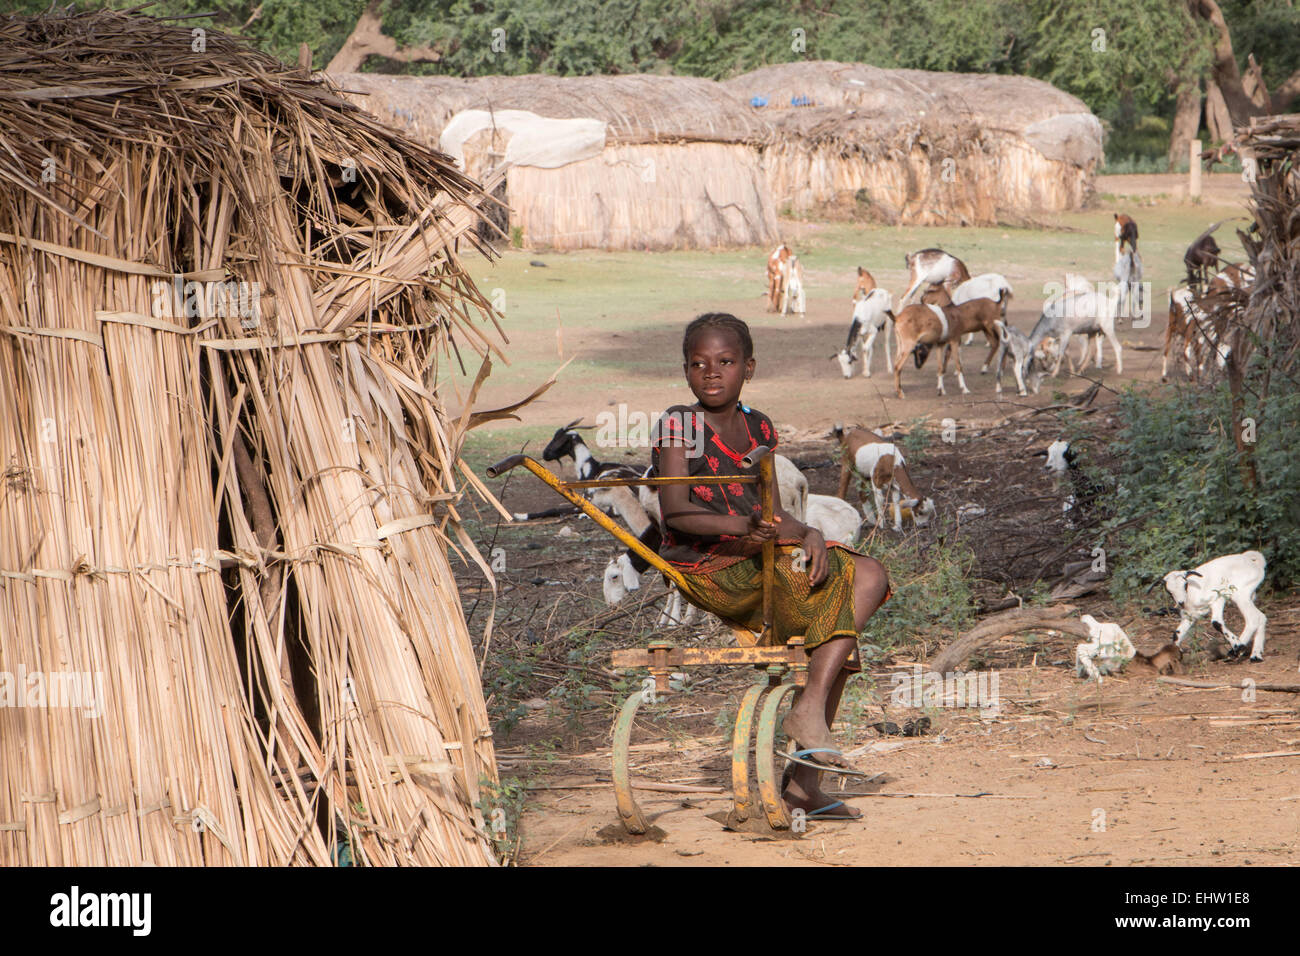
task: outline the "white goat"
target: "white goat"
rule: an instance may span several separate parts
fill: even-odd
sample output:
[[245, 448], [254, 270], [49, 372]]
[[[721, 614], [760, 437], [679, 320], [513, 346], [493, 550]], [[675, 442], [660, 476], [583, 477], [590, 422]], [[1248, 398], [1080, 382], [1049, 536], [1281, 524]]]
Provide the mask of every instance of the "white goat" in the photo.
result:
[[1079, 619], [1088, 629], [1091, 641], [1077, 645], [1075, 653], [1075, 670], [1077, 676], [1101, 682], [1103, 674], [1111, 674], [1120, 669], [1135, 656], [1136, 650], [1127, 635], [1117, 624], [1109, 622], [1098, 622], [1093, 616], [1085, 614]]
[[1118, 295], [1116, 301], [1116, 316], [1122, 314], [1129, 317], [1144, 316], [1149, 319], [1149, 315], [1143, 312], [1144, 307], [1142, 281], [1143, 277], [1143, 267], [1141, 258], [1135, 249], [1130, 249], [1119, 258], [1114, 267], [1113, 273], [1118, 285]]
[[610, 559], [604, 572], [602, 585], [605, 603], [610, 606], [620, 603], [629, 591], [640, 590], [640, 577], [626, 551]]
[[[1115, 315], [1106, 306], [1105, 297], [1094, 291], [1068, 292], [1047, 302], [1040, 317], [1029, 337], [1030, 346], [1035, 349], [1050, 335], [1059, 341], [1055, 364], [1050, 374], [1055, 377], [1059, 372], [1061, 362], [1066, 356], [1070, 338], [1075, 335], [1104, 335], [1111, 342], [1116, 358], [1116, 371], [1122, 373], [1122, 359], [1119, 341], [1115, 331]], [[1099, 338], [1097, 346], [1097, 367], [1102, 368], [1102, 344]], [[1086, 341], [1082, 358], [1086, 361]]]
[[803, 520], [805, 524], [820, 531], [827, 542], [836, 541], [851, 545], [856, 539], [863, 520], [862, 516], [853, 505], [836, 496], [813, 494], [809, 496], [806, 515]]
[[[1181, 621], [1175, 635], [1175, 643], [1179, 645], [1197, 620], [1209, 613], [1213, 626], [1229, 640], [1232, 657], [1240, 656], [1251, 645], [1250, 660], [1257, 663], [1263, 660], [1267, 618], [1254, 604], [1254, 594], [1265, 578], [1266, 562], [1264, 555], [1256, 550], [1214, 558], [1195, 569], [1172, 571], [1164, 576], [1164, 585], [1180, 609]], [[1232, 600], [1241, 613], [1245, 622], [1242, 634], [1238, 637], [1227, 628], [1223, 615], [1227, 600]]]
[[791, 312], [802, 314], [806, 313], [806, 307], [802, 267], [797, 256], [792, 254], [781, 265], [781, 269], [784, 286], [780, 310], [781, 314], [787, 314]]
[[[844, 379], [852, 376], [852, 363], [861, 353], [862, 361], [862, 375], [869, 378], [871, 374], [871, 365], [876, 337], [894, 317], [892, 295], [883, 288], [878, 287], [854, 304], [853, 315], [845, 347], [831, 358], [838, 360]], [[887, 332], [884, 337], [887, 364], [887, 368], [893, 364], [890, 346], [890, 336]]]
[[[1007, 304], [1012, 296], [1012, 287], [1006, 278], [1000, 274], [986, 273], [974, 277], [958, 285], [951, 293], [953, 304], [958, 305], [976, 298], [987, 298], [1000, 303], [1002, 317], [1005, 321]], [[961, 345], [970, 345], [975, 333], [968, 333], [963, 338]], [[988, 371], [986, 364], [982, 371]]]

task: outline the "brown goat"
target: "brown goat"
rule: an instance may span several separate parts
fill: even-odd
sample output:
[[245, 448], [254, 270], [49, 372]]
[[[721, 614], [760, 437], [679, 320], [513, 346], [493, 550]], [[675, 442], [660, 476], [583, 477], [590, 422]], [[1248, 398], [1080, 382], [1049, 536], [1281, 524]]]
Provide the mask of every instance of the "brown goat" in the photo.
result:
[[865, 298], [878, 286], [873, 276], [864, 268], [859, 266], [857, 270], [857, 282], [852, 297], [852, 301], [856, 302], [860, 295]]

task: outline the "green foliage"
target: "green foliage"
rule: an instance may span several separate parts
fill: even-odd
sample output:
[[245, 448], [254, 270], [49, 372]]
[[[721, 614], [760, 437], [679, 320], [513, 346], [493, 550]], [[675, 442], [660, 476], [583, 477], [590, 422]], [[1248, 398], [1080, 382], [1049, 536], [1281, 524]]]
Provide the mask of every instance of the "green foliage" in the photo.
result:
[[508, 863], [514, 860], [520, 845], [518, 826], [527, 796], [527, 783], [519, 778], [509, 777], [496, 782], [484, 777], [479, 780], [480, 799], [475, 805], [479, 811], [492, 841], [492, 847], [501, 862]]
[[915, 632], [937, 629], [953, 632], [969, 626], [974, 617], [974, 603], [970, 583], [975, 557], [970, 548], [949, 535], [949, 527], [945, 522], [933, 540], [927, 535], [912, 535], [899, 539], [886, 535], [868, 536], [861, 546], [866, 553], [880, 561], [888, 573], [894, 595], [870, 619], [863, 633], [863, 645], [874, 645], [873, 654], [878, 655], [906, 644]]
[[1300, 579], [1300, 456], [1295, 455], [1294, 438], [1300, 425], [1300, 389], [1289, 379], [1274, 377], [1268, 401], [1261, 406], [1248, 401], [1244, 416], [1254, 418], [1256, 441], [1252, 447], [1259, 483], [1253, 494], [1245, 489], [1233, 429], [1241, 426], [1232, 418], [1226, 386], [1210, 390], [1183, 389], [1169, 396], [1151, 396], [1129, 389], [1120, 400], [1120, 415], [1125, 425], [1114, 447], [1122, 466], [1114, 496], [1115, 512], [1107, 527], [1115, 533], [1111, 540], [1111, 591], [1118, 601], [1133, 598], [1170, 570], [1193, 567], [1215, 556], [1250, 549], [1262, 551], [1268, 562], [1268, 583], [1283, 588]]

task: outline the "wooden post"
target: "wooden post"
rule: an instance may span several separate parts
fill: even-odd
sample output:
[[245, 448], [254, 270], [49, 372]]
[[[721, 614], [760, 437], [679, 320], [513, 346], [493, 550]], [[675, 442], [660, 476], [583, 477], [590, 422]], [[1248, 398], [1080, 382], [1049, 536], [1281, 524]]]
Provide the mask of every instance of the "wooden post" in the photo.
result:
[[[764, 635], [770, 642], [773, 632], [773, 597], [775, 554], [775, 541], [766, 541], [762, 548], [762, 582], [763, 586], [762, 607]], [[767, 522], [771, 522], [774, 516], [773, 485], [774, 462], [772, 454], [767, 454], [759, 462], [760, 472], [761, 518]]]
[[1189, 197], [1194, 200], [1199, 199], [1202, 191], [1200, 154], [1202, 150], [1202, 145], [1200, 139], [1195, 139], [1190, 142], [1189, 153]]

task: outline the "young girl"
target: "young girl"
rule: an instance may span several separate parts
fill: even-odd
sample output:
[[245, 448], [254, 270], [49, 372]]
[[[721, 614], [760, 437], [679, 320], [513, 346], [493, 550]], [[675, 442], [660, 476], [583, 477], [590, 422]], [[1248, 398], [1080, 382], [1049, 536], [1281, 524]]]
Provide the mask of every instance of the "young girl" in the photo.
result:
[[[661, 477], [699, 476], [701, 483], [666, 485], [659, 490], [665, 536], [659, 552], [686, 575], [704, 610], [760, 631], [762, 623], [762, 544], [776, 539], [773, 644], [801, 634], [810, 657], [807, 682], [782, 726], [786, 736], [810, 752], [814, 762], [847, 767], [829, 732], [848, 674], [858, 671], [856, 639], [868, 619], [888, 596], [888, 579], [881, 563], [834, 542], [829, 549], [820, 532], [799, 522], [780, 507], [779, 488], [773, 488], [774, 521], [762, 521], [758, 485], [727, 482], [727, 477], [758, 473], [758, 465], [744, 469], [739, 460], [758, 445], [777, 446], [777, 435], [769, 417], [740, 403], [741, 390], [756, 368], [748, 325], [730, 314], [708, 313], [689, 323], [683, 339], [684, 372], [697, 404], [668, 409], [656, 427], [651, 454], [655, 473]], [[823, 819], [857, 819], [862, 813], [830, 798], [818, 788], [819, 770], [797, 764], [783, 792], [787, 805]]]

